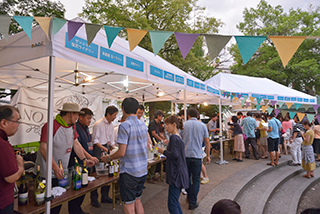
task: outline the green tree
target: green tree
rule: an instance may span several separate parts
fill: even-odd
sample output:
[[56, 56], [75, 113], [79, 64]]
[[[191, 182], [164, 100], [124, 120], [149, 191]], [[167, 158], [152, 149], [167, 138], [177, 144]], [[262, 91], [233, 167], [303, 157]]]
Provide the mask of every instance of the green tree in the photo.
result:
[[[267, 39], [260, 47], [246, 65], [244, 65], [238, 49], [235, 44], [230, 48], [230, 52], [234, 58], [235, 63], [231, 68], [232, 73], [261, 77], [266, 77], [284, 85], [289, 86], [293, 88], [313, 95], [320, 92], [320, 41], [317, 39], [306, 39], [301, 45], [295, 54], [285, 68], [283, 66], [276, 50], [271, 40]], [[236, 27], [245, 35], [252, 35], [257, 36], [261, 35], [272, 36], [320, 36], [320, 7], [309, 6], [308, 10], [304, 12], [301, 8], [294, 9], [292, 8], [286, 13], [280, 5], [273, 7], [264, 0], [261, 0], [256, 8], [245, 9], [243, 13], [244, 21], [239, 23]]]
[[[53, 16], [57, 18], [64, 18], [65, 10], [64, 6], [60, 1], [56, 2], [48, 0], [3, 0], [0, 4], [0, 15], [19, 16], [33, 16], [48, 17]], [[10, 25], [9, 34], [14, 34], [19, 32], [23, 30], [13, 18]]]

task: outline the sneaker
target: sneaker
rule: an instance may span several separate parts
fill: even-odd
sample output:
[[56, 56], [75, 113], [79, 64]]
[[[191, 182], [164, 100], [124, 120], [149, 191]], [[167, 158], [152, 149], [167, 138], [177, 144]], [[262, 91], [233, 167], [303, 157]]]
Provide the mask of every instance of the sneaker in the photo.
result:
[[207, 177], [203, 177], [202, 181], [201, 179], [201, 184], [205, 184], [209, 182], [209, 178]]
[[243, 160], [242, 159], [238, 159], [237, 162], [243, 162]]
[[185, 189], [183, 188], [182, 187], [181, 191], [183, 195], [187, 195], [187, 193]]
[[189, 205], [189, 210], [193, 210], [197, 208], [199, 205], [199, 203], [194, 204], [196, 205]]

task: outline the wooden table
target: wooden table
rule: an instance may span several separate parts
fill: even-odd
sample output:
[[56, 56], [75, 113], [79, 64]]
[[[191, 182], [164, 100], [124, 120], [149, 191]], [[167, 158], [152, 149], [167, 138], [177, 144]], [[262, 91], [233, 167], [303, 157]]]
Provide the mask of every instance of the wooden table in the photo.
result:
[[[232, 138], [230, 139], [222, 139], [222, 142], [223, 146], [222, 144], [224, 151], [223, 149], [224, 152], [225, 154], [225, 148], [224, 150], [225, 147], [225, 143], [229, 143], [234, 141], [234, 139]], [[220, 142], [220, 140], [214, 140], [210, 141], [211, 146], [213, 144], [221, 143]], [[231, 149], [231, 147], [228, 148]]]
[[148, 160], [148, 169], [152, 166], [157, 164], [160, 163], [160, 180], [164, 179], [163, 178], [163, 162], [167, 159], [163, 157], [164, 158], [156, 159], [157, 160], [153, 159], [152, 161]]
[[[89, 176], [93, 176], [97, 179], [93, 181], [88, 183], [88, 186], [76, 191], [71, 188], [70, 188], [60, 196], [55, 198], [51, 201], [51, 208], [55, 207], [78, 197], [94, 190], [100, 187], [107, 185], [112, 185], [112, 189], [113, 209], [115, 209], [115, 194], [114, 187], [115, 189], [115, 184], [119, 178], [119, 176], [113, 177], [103, 176], [99, 176], [98, 180], [97, 177], [95, 174]], [[14, 204], [14, 209], [15, 213], [27, 214], [33, 214], [40, 213], [45, 211], [45, 204], [40, 206], [36, 206], [34, 201], [33, 201], [27, 205], [23, 206], [18, 206], [18, 202], [16, 197]]]

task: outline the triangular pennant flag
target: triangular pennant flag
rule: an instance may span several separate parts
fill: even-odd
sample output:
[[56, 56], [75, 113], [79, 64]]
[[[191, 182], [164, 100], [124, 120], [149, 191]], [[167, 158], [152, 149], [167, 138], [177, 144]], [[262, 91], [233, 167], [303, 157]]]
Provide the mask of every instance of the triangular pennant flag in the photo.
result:
[[262, 105], [258, 105], [257, 103], [256, 108], [256, 110], [259, 111], [259, 110], [261, 106]]
[[167, 40], [173, 33], [174, 32], [166, 31], [152, 31], [150, 30], [149, 32], [152, 46], [154, 55], [157, 55], [160, 50], [163, 46], [164, 44]]
[[256, 98], [258, 105], [260, 103], [262, 99], [260, 98]]
[[108, 43], [108, 47], [111, 48], [111, 46], [114, 40], [117, 36], [119, 32], [123, 29], [125, 28], [121, 27], [116, 27], [104, 26], [104, 28], [107, 38]]
[[243, 97], [246, 101], [248, 97], [247, 95], [243, 95]]
[[224, 98], [227, 94], [225, 91], [223, 94]]
[[272, 107], [278, 102], [273, 100], [270, 102]]
[[68, 41], [72, 40], [72, 39], [76, 34], [79, 29], [79, 28], [84, 24], [80, 22], [68, 21]]
[[250, 97], [251, 103], [253, 102], [255, 98], [254, 97]]
[[286, 102], [287, 108], [290, 109], [290, 107], [294, 104], [292, 103]]
[[320, 115], [316, 115], [316, 117], [319, 123], [320, 123]]
[[89, 23], [85, 23], [86, 32], [87, 38], [87, 45], [90, 46], [90, 45], [96, 36], [97, 32], [98, 33], [102, 26], [101, 25], [97, 25]]
[[4, 38], [8, 41], [8, 36], [9, 28], [11, 21], [11, 17], [7, 15], [0, 15], [0, 34], [2, 34]]
[[297, 116], [298, 116], [300, 122], [304, 117], [305, 115], [305, 113], [303, 113], [297, 112]]
[[268, 114], [271, 114], [273, 110], [273, 108], [269, 107], [268, 108]]
[[306, 36], [269, 36], [268, 38], [272, 40], [272, 41], [275, 46], [284, 67], [285, 67], [301, 44], [306, 38]]
[[226, 45], [228, 43], [232, 36], [213, 35], [211, 34], [204, 34], [206, 42], [211, 60], [215, 60], [214, 59]]
[[227, 96], [228, 99], [230, 95], [230, 93], [226, 92]]
[[315, 114], [306, 114], [308, 119], [310, 123], [313, 121]]
[[239, 99], [243, 96], [241, 94], [237, 94], [238, 99]]
[[236, 41], [242, 58], [245, 65], [248, 61], [249, 61], [251, 57], [256, 51], [259, 47], [265, 40], [268, 37], [264, 36], [235, 36]]
[[295, 103], [296, 110], [300, 109], [298, 108], [303, 104], [297, 103]]
[[236, 96], [236, 93], [231, 93], [233, 97]]
[[[289, 111], [290, 120], [291, 119], [293, 119], [296, 114], [296, 112], [293, 112]], [[283, 117], [285, 116], [284, 114]]]
[[262, 112], [265, 113], [266, 109], [267, 111], [268, 106], [262, 106]]
[[241, 100], [242, 107], [243, 105], [244, 107], [245, 100]]
[[266, 105], [270, 102], [269, 101], [268, 99], [263, 99], [265, 105]]
[[250, 104], [250, 102], [246, 102], [246, 108], [248, 108]]
[[[304, 106], [305, 110], [308, 110], [310, 106], [309, 104], [301, 104]], [[319, 120], [319, 122], [320, 122], [320, 121]]]
[[133, 29], [129, 28], [125, 28], [127, 32], [128, 36], [129, 45], [130, 47], [130, 51], [132, 51], [140, 42], [146, 34], [149, 31], [145, 30]]
[[31, 35], [31, 29], [33, 21], [33, 17], [27, 16], [13, 16], [13, 17], [22, 28], [28, 36], [30, 39], [31, 40], [32, 40]]
[[186, 56], [187, 56], [193, 45], [195, 41], [198, 37], [201, 34], [193, 34], [181, 33], [175, 32], [175, 37], [177, 41], [180, 51], [183, 57], [184, 60]]
[[38, 23], [49, 39], [49, 31], [51, 18], [49, 17], [34, 17], [34, 18]]
[[289, 112], [286, 110], [281, 110], [281, 113], [283, 117]]
[[234, 97], [234, 102], [237, 102], [238, 98], [239, 97]]
[[274, 109], [275, 114], [277, 117], [280, 112], [280, 109]]
[[230, 100], [232, 103], [233, 98], [232, 94], [231, 96], [230, 94]]
[[278, 101], [279, 107], [282, 107], [284, 103], [285, 102]]
[[53, 18], [52, 27], [52, 34], [54, 35], [64, 26], [67, 21], [67, 20], [55, 18]]
[[317, 113], [317, 109], [318, 109], [320, 105], [316, 104], [315, 104], [311, 106], [313, 107], [313, 108], [316, 113]]

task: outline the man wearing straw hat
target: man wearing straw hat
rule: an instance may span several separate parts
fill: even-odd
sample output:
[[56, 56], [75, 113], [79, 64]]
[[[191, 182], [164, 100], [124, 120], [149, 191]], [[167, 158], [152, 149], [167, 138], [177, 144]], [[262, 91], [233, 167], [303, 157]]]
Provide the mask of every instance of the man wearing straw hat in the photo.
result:
[[[79, 116], [79, 113], [84, 113], [80, 109], [79, 105], [75, 103], [64, 103], [62, 109], [57, 109], [61, 112], [56, 117], [54, 121], [53, 128], [53, 148], [52, 169], [53, 173], [52, 178], [52, 186], [58, 186], [58, 179], [62, 179], [64, 174], [63, 170], [59, 168], [58, 164], [58, 160], [61, 159], [63, 168], [67, 169], [72, 149], [72, 147], [76, 154], [82, 161], [87, 159], [87, 166], [91, 168], [94, 164], [99, 162], [97, 158], [92, 157], [89, 153], [86, 152], [77, 139], [79, 135], [76, 130], [75, 124]], [[39, 150], [37, 158], [36, 165], [40, 165], [40, 171], [41, 177], [45, 178], [46, 165], [45, 165], [47, 150], [47, 122], [42, 128], [40, 140]], [[61, 205], [52, 209], [51, 213], [60, 213]]]

